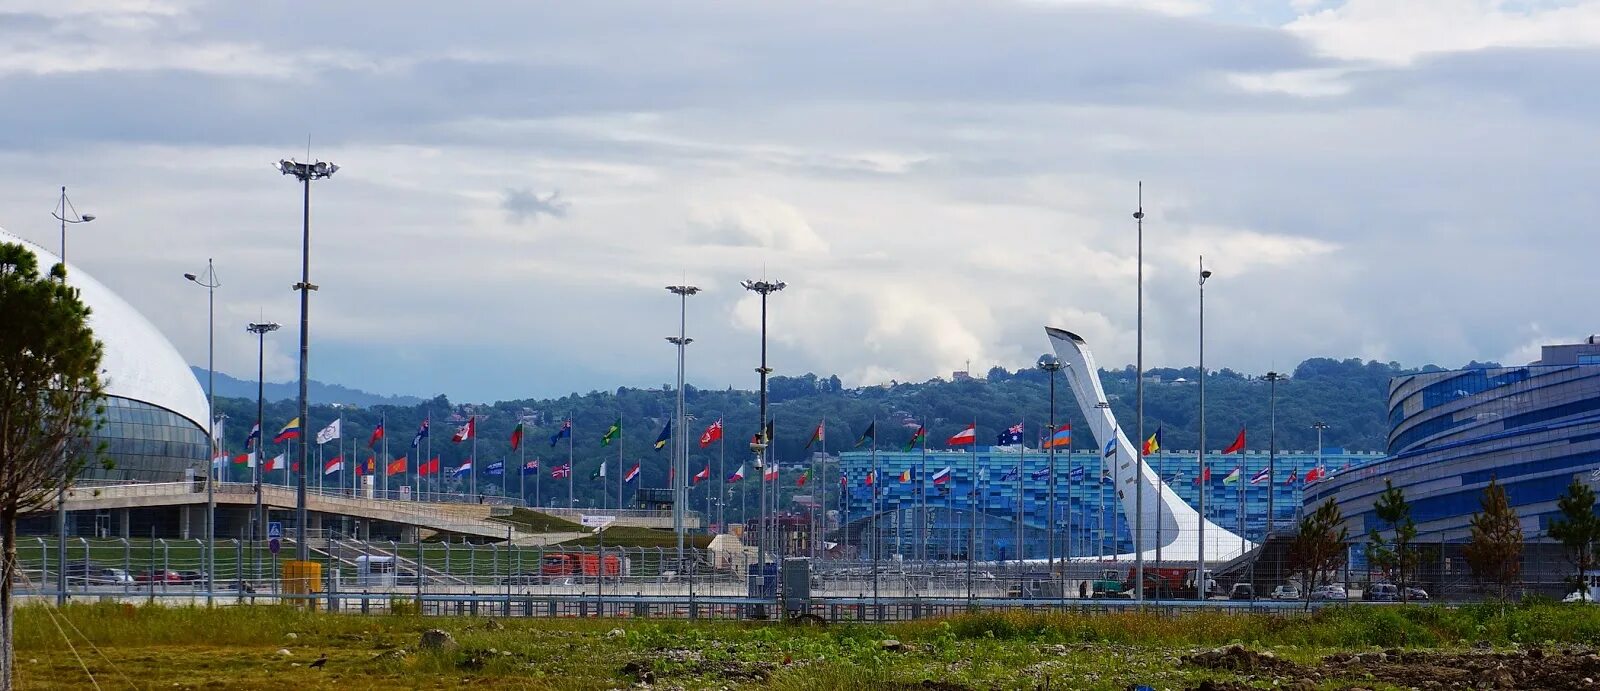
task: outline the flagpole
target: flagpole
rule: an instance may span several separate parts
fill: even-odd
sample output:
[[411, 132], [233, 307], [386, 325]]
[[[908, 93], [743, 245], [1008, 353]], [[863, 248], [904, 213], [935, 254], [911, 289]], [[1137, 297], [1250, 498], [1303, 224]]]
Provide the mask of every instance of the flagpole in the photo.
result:
[[[575, 423], [568, 433], [569, 445], [569, 452], [567, 465], [568, 495], [567, 510], [573, 510], [575, 502], [573, 489], [574, 483], [572, 475], [574, 470], [573, 465], [574, 451]], [[569, 413], [568, 422], [574, 422]]]
[[971, 455], [970, 472], [971, 492], [969, 496], [968, 508], [969, 512], [969, 524], [967, 554], [967, 594], [970, 606], [973, 595], [973, 573], [975, 562], [977, 518], [976, 514], [978, 485], [978, 469], [976, 447], [976, 419], [973, 423], [973, 431], [974, 435], [971, 441]]
[[[826, 441], [824, 432], [823, 438], [818, 440], [822, 442], [820, 463], [814, 464], [818, 469], [817, 479], [820, 498], [817, 503], [818, 509], [818, 514], [814, 519], [812, 542], [812, 559], [819, 559], [824, 552], [821, 548], [821, 542], [825, 540], [827, 524], [826, 516], [827, 510], [827, 480], [825, 476], [826, 462], [827, 458], [825, 448]], [[819, 429], [825, 428], [825, 415], [819, 424]]]
[[[432, 496], [435, 501], [440, 500], [440, 493], [442, 477], [442, 472], [440, 468], [433, 467], [433, 473], [434, 477]], [[427, 462], [432, 467], [433, 459], [431, 452], [431, 441], [432, 437], [431, 428], [431, 410], [429, 410], [425, 419], [429, 422], [429, 433], [425, 442]]]
[[[725, 464], [725, 458], [726, 442], [725, 438], [726, 430], [721, 428], [718, 440], [719, 444], [719, 476], [723, 479], [719, 480], [718, 529], [725, 533], [729, 532], [726, 523], [726, 503], [729, 498], [727, 491], [728, 485]], [[722, 424], [723, 420], [720, 416], [718, 423]]]
[[1026, 445], [1025, 437], [1019, 441], [1019, 454], [1017, 466], [1016, 523], [1016, 549], [1015, 556], [1019, 569], [1024, 561], [1024, 539], [1023, 502], [1025, 462]]
[[873, 541], [871, 550], [872, 560], [873, 594], [874, 614], [879, 613], [879, 564], [881, 540], [879, 493], [879, 487], [882, 482], [879, 465], [876, 440], [877, 436], [875, 426], [876, 419], [875, 415], [869, 429], [873, 430], [871, 451], [872, 457], [872, 475], [873, 483], [869, 488], [871, 495], [871, 514]]
[[922, 444], [918, 485], [919, 561], [927, 561], [927, 540], [926, 491], [927, 478], [926, 469], [926, 462], [928, 454], [926, 429], [924, 429]]
[[[519, 460], [519, 504], [527, 506], [526, 487], [526, 449], [524, 440], [519, 440], [518, 449], [520, 453]], [[537, 476], [536, 478], [536, 489], [537, 487]], [[535, 502], [537, 505], [537, 496]]]
[[618, 438], [617, 436], [619, 466], [618, 464], [617, 491], [618, 502], [616, 508], [619, 512], [623, 507], [623, 476], [621, 475], [624, 462], [624, 435], [622, 431], [622, 417], [619, 412], [618, 419]]
[[482, 498], [479, 494], [477, 483], [478, 473], [478, 465], [476, 455], [477, 441], [478, 435], [475, 428], [475, 413], [469, 415], [468, 428], [472, 443], [470, 451], [469, 468], [469, 504], [473, 498], [481, 502]]

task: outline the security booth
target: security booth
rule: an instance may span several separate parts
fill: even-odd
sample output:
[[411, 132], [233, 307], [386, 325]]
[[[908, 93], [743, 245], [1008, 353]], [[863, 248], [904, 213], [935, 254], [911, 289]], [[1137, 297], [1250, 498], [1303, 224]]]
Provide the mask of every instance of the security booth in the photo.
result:
[[356, 557], [357, 578], [356, 585], [360, 587], [392, 587], [396, 585], [396, 573], [397, 567], [394, 556], [361, 555]]

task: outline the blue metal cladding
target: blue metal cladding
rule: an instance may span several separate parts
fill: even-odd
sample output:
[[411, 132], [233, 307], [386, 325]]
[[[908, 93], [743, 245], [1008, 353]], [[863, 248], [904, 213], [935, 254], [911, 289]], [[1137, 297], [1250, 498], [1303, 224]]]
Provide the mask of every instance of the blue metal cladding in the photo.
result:
[[1511, 505], [1520, 514], [1529, 540], [1543, 541], [1558, 497], [1575, 478], [1594, 487], [1600, 462], [1600, 367], [1591, 365], [1531, 366], [1427, 373], [1392, 379], [1389, 400], [1391, 428], [1388, 458], [1316, 485], [1303, 499], [1305, 507], [1333, 498], [1340, 506], [1353, 533], [1363, 533], [1371, 528], [1388, 529], [1373, 516], [1372, 507], [1388, 480], [1405, 492], [1419, 529], [1419, 541], [1460, 542], [1470, 538], [1469, 517], [1481, 509], [1482, 490], [1492, 479], [1505, 487]]

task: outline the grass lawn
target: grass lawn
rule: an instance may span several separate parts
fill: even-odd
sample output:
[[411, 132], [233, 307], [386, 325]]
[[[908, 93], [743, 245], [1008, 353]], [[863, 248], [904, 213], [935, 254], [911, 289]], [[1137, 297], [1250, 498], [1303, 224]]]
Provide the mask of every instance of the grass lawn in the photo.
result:
[[[89, 680], [56, 627], [64, 628], [102, 687], [286, 689], [447, 688], [624, 689], [643, 682], [665, 687], [795, 689], [885, 688], [986, 689], [994, 688], [1121, 689], [1135, 683], [1161, 688], [1308, 688], [1398, 688], [1457, 678], [1471, 685], [1501, 675], [1515, 688], [1561, 688], [1552, 670], [1569, 668], [1582, 679], [1600, 660], [1588, 647], [1600, 640], [1600, 607], [1543, 604], [1517, 608], [1333, 608], [1316, 614], [1286, 616], [1207, 613], [1168, 617], [1151, 614], [980, 614], [886, 626], [795, 627], [784, 625], [671, 621], [432, 618], [316, 614], [281, 607], [173, 608], [100, 604], [69, 607], [53, 619], [42, 606], [20, 608], [17, 621], [19, 689], [81, 689]], [[1209, 665], [1185, 661], [1183, 656], [1236, 642], [1277, 656], [1240, 665], [1234, 657]], [[418, 639], [429, 628], [448, 630], [459, 644], [452, 650], [419, 652]], [[329, 658], [323, 670], [307, 666], [322, 653]]]

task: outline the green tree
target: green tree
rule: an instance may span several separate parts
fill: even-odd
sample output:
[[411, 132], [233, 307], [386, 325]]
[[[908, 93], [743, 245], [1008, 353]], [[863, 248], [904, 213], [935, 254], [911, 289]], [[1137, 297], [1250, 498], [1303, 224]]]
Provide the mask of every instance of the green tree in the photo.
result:
[[86, 439], [98, 423], [103, 386], [98, 374], [103, 350], [86, 323], [90, 313], [76, 289], [65, 285], [65, 268], [58, 263], [47, 277], [40, 273], [36, 256], [21, 244], [0, 244], [0, 534], [4, 541], [0, 573], [0, 690], [12, 689], [14, 666], [14, 618], [12, 595], [17, 569], [15, 542], [17, 517], [44, 507], [83, 466]]
[[1410, 505], [1405, 499], [1403, 491], [1393, 486], [1392, 481], [1385, 479], [1385, 490], [1374, 505], [1374, 515], [1394, 534], [1387, 540], [1377, 525], [1369, 530], [1366, 552], [1369, 563], [1379, 566], [1396, 584], [1402, 600], [1406, 599], [1407, 577], [1416, 558], [1409, 548], [1416, 535], [1415, 523], [1410, 515]]
[[1292, 571], [1300, 574], [1308, 609], [1311, 590], [1322, 581], [1326, 574], [1337, 571], [1344, 563], [1347, 557], [1348, 528], [1342, 525], [1344, 520], [1341, 512], [1333, 500], [1329, 499], [1314, 511], [1303, 516], [1289, 550], [1289, 565]]
[[1510, 506], [1504, 489], [1492, 478], [1481, 498], [1482, 511], [1474, 514], [1470, 521], [1471, 539], [1464, 551], [1465, 559], [1477, 579], [1483, 584], [1496, 587], [1502, 602], [1508, 599], [1509, 590], [1520, 579], [1521, 561], [1524, 541], [1519, 518]]
[[1596, 495], [1591, 488], [1574, 478], [1558, 501], [1559, 518], [1550, 521], [1549, 534], [1564, 545], [1572, 562], [1578, 571], [1572, 583], [1585, 598], [1589, 597], [1585, 574], [1594, 567], [1596, 542], [1600, 540], [1600, 518], [1594, 514]]

